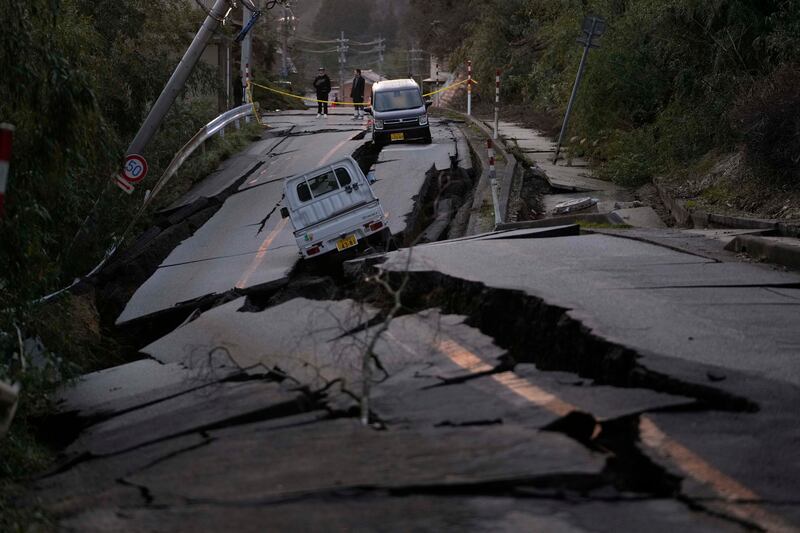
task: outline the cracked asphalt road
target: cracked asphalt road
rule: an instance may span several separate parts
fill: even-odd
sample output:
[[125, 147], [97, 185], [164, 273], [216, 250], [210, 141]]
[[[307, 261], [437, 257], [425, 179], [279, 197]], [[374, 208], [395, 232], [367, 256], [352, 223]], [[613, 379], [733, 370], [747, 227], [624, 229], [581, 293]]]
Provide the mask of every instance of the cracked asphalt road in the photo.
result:
[[[326, 131], [315, 135], [309, 117], [288, 114], [274, 118], [275, 125], [301, 134], [249, 148], [261, 164], [208, 223], [176, 249], [134, 297], [121, 318], [145, 320], [155, 312], [193, 298], [234, 288], [260, 252], [255, 241], [272, 238], [245, 285], [254, 290], [229, 298], [141, 349], [148, 359], [89, 375], [63, 394], [62, 410], [83, 428], [65, 450], [61, 467], [38, 481], [36, 497], [66, 531], [668, 531], [794, 531], [800, 529], [800, 439], [798, 379], [800, 276], [727, 261], [723, 251], [702, 255], [612, 235], [576, 235], [577, 228], [515, 231], [435, 243], [370, 259], [348, 277], [323, 278], [293, 271], [296, 249], [281, 246], [284, 229], [271, 217], [256, 240], [252, 225], [277, 203], [279, 177], [300, 165], [351, 151], [365, 141], [352, 139], [350, 117], [332, 117]], [[376, 167], [378, 197], [389, 199], [393, 230], [402, 231], [428, 169], [448, 166], [461, 140], [451, 127], [437, 127], [438, 146], [402, 145], [382, 151]], [[380, 327], [394, 295], [362, 278], [379, 274], [390, 288], [406, 279], [402, 310], [375, 343], [369, 426], [358, 423], [363, 351]], [[205, 192], [235, 183], [248, 164], [228, 163], [239, 175], [215, 174]], [[259, 283], [286, 277], [288, 286], [258, 290]], [[279, 150], [281, 155], [265, 158], [263, 150]]]

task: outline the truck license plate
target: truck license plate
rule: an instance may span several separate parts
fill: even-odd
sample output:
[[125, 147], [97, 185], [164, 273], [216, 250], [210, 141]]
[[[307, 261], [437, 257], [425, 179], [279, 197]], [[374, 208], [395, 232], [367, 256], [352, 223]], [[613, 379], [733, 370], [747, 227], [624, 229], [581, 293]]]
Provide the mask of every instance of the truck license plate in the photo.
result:
[[402, 133], [391, 133], [390, 136], [390, 140], [393, 141], [400, 141], [404, 140], [404, 133], [400, 132]]
[[357, 245], [358, 241], [355, 234], [352, 234], [338, 240], [336, 244], [338, 252], [352, 247]]

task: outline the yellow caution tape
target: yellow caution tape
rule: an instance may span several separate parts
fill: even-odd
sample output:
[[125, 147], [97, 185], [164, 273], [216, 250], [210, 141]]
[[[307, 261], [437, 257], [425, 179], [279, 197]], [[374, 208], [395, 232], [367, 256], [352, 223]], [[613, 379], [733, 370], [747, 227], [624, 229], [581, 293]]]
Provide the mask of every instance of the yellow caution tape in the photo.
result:
[[[424, 94], [423, 97], [431, 96], [444, 91], [450, 90], [462, 84], [470, 82], [469, 78], [450, 85], [438, 90]], [[473, 85], [479, 83], [474, 79], [470, 81]]]
[[251, 82], [248, 82], [246, 90], [247, 90], [248, 98], [252, 105], [253, 109], [253, 114], [257, 121], [260, 126], [264, 127], [269, 126], [265, 123], [263, 123], [258, 112], [257, 105], [253, 98], [252, 93], [252, 89]]
[[370, 104], [364, 103], [342, 102], [323, 100], [314, 99], [279, 90], [263, 85], [254, 82], [250, 82], [250, 84], [260, 88], [286, 96], [307, 101], [337, 105], [366, 106]]
[[[250, 85], [292, 98], [319, 103], [324, 103], [336, 105], [357, 106], [368, 106], [368, 103], [359, 103], [335, 101], [321, 100], [301, 96], [256, 83], [251, 81], [248, 85], [249, 92], [252, 101], [252, 93], [250, 90]], [[450, 90], [471, 80], [466, 79], [435, 91], [423, 94], [423, 97], [431, 96], [444, 91]], [[475, 79], [470, 81], [474, 84], [478, 83]]]

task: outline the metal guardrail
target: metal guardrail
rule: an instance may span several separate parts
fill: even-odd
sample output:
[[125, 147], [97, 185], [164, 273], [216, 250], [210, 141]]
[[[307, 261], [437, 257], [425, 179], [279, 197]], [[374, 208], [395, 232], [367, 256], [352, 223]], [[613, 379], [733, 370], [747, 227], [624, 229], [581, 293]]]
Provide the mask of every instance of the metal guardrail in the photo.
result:
[[161, 190], [193, 152], [198, 148], [207, 140], [222, 130], [228, 125], [233, 122], [254, 114], [253, 105], [248, 103], [230, 110], [220, 115], [211, 121], [198, 131], [176, 154], [159, 179], [156, 183], [151, 192], [145, 201], [142, 209], [146, 208], [152, 200]]

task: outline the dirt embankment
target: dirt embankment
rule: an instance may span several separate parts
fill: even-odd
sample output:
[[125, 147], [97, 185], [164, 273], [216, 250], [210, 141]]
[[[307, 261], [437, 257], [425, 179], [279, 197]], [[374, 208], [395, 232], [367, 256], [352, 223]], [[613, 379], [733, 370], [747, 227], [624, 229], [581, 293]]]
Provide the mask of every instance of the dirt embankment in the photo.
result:
[[800, 184], [776, 181], [769, 173], [759, 173], [746, 163], [744, 155], [740, 150], [732, 153], [722, 154], [713, 153], [708, 155], [695, 165], [658, 179], [659, 183], [668, 189], [674, 197], [684, 200], [686, 208], [691, 211], [695, 210], [748, 217], [789, 220], [800, 220]]

